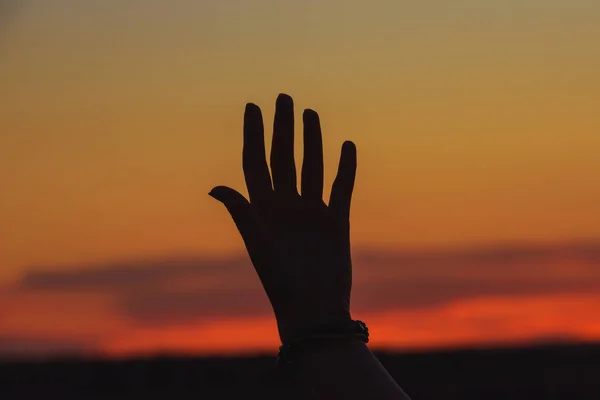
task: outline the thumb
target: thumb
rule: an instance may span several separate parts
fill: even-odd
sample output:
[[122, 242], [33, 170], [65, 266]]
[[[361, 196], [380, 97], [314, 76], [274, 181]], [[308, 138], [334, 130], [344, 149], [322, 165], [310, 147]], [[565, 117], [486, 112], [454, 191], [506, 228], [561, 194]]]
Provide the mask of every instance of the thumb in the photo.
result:
[[242, 208], [250, 204], [249, 203], [244, 196], [235, 190], [231, 188], [224, 186], [216, 186], [208, 193], [210, 196], [221, 202], [226, 206], [228, 210]]
[[243, 240], [256, 271], [262, 281], [265, 269], [269, 264], [268, 260], [272, 252], [268, 250], [268, 236], [263, 229], [259, 218], [255, 210], [244, 196], [235, 190], [224, 186], [217, 186], [210, 191], [209, 195], [224, 204], [231, 216]]
[[223, 186], [216, 186], [208, 194], [210, 196], [224, 204], [235, 223], [242, 234], [244, 230], [243, 228], [247, 223], [250, 216], [250, 204], [244, 196], [235, 190], [231, 188]]

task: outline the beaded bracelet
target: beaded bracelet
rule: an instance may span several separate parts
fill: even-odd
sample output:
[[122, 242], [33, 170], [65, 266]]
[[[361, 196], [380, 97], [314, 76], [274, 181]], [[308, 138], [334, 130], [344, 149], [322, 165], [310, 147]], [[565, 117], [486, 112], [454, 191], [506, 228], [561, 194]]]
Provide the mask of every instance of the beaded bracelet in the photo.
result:
[[359, 320], [351, 320], [340, 323], [325, 325], [315, 329], [311, 332], [300, 335], [295, 339], [284, 344], [279, 348], [279, 352], [277, 360], [277, 367], [282, 368], [294, 363], [294, 359], [297, 354], [304, 349], [317, 347], [335, 340], [358, 338], [367, 344], [369, 340], [369, 333], [367, 325], [363, 322]]

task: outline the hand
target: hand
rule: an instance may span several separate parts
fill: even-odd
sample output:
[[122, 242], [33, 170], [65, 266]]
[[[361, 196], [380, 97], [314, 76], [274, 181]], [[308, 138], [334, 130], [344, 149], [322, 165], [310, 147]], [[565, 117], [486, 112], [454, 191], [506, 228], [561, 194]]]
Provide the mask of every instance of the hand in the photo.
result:
[[304, 156], [301, 175], [301, 194], [298, 194], [294, 156], [294, 111], [292, 98], [282, 93], [277, 97], [270, 162], [272, 179], [266, 161], [262, 115], [259, 106], [247, 104], [244, 116], [243, 168], [250, 201], [237, 191], [223, 186], [214, 187], [209, 194], [224, 204], [232, 217], [243, 239], [250, 258], [268, 296], [276, 316], [280, 338], [285, 343], [302, 330], [323, 324], [351, 319], [349, 307], [352, 278], [349, 229], [350, 206], [356, 171], [356, 149], [354, 143], [348, 141], [343, 144], [337, 176], [332, 187], [329, 205], [323, 202], [323, 151], [319, 116], [315, 111], [305, 110], [303, 115], [304, 131]]

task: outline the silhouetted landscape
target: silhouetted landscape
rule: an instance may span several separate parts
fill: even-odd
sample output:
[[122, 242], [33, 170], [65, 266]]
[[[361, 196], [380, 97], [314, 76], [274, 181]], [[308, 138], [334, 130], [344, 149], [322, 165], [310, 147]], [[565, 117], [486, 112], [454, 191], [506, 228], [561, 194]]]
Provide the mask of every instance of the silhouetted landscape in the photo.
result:
[[[307, 394], [276, 376], [274, 368], [275, 357], [271, 355], [259, 355], [251, 357], [217, 357], [205, 358], [183, 357], [163, 357], [120, 360], [82, 360], [72, 359], [31, 362], [0, 362], [0, 397], [6, 400], [30, 398], [92, 399], [159, 398], [263, 398], [310, 398]], [[572, 399], [583, 400], [600, 398], [600, 344], [567, 344], [524, 347], [405, 353], [375, 352], [382, 363], [413, 400], [444, 399]]]

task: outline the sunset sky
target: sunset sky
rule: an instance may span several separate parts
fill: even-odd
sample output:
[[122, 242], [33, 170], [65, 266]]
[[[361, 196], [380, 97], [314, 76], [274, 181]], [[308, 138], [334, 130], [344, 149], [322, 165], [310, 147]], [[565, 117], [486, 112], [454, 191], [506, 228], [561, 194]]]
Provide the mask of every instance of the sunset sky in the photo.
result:
[[[315, 108], [321, 115], [324, 137], [326, 187], [331, 185], [343, 140], [354, 140], [358, 149], [358, 171], [352, 210], [352, 237], [355, 277], [352, 314], [371, 326], [373, 347], [423, 348], [560, 338], [600, 339], [600, 11], [598, 0], [459, 0], [455, 1], [351, 0], [128, 0], [0, 0], [0, 354], [41, 354], [66, 351], [100, 352], [113, 355], [163, 351], [208, 352], [276, 350], [278, 340], [274, 318], [233, 223], [222, 205], [206, 195], [213, 186], [223, 184], [245, 191], [241, 167], [242, 117], [246, 101], [262, 107], [269, 140], [276, 95], [282, 91], [294, 97], [298, 119], [303, 108]], [[297, 134], [297, 163], [303, 145]]]

